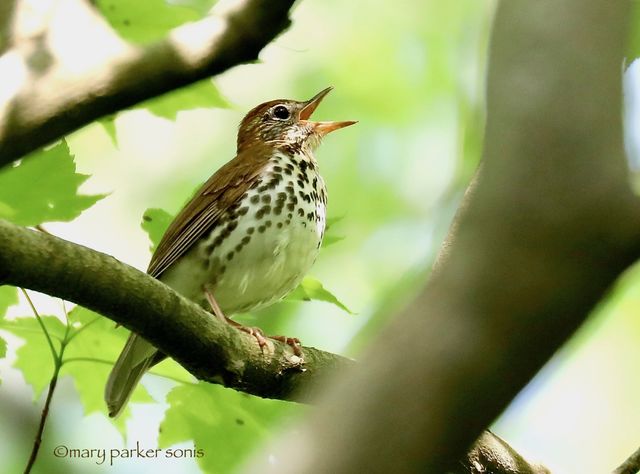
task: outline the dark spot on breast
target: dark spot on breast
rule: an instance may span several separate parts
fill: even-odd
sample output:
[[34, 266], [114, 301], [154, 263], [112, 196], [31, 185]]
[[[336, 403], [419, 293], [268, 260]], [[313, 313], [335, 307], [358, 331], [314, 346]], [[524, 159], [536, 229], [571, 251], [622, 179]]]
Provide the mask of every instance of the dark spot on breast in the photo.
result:
[[234, 255], [234, 251], [229, 251], [231, 252], [228, 252], [226, 256], [227, 260], [229, 260], [229, 261], [233, 259]]
[[286, 221], [285, 219], [285, 225], [289, 225], [291, 223], [291, 219], [289, 217]]
[[261, 199], [263, 203], [270, 203], [271, 201], [271, 195], [269, 194], [266, 194], [262, 195]]
[[314, 219], [314, 212], [310, 212], [308, 213], [307, 214], [307, 218], [309, 221], [313, 221]]
[[271, 227], [272, 223], [271, 220], [267, 220], [264, 225], [268, 228]]
[[249, 207], [247, 206], [244, 207], [238, 210], [239, 217], [240, 216], [242, 216], [246, 215], [249, 209]]
[[240, 243], [235, 246], [235, 250], [236, 252], [240, 252], [243, 246], [243, 245], [244, 244]]
[[278, 173], [282, 172], [282, 170], [283, 170], [281, 166], [275, 166], [272, 168], [273, 172]]
[[279, 207], [275, 207], [273, 211], [274, 215], [280, 215], [282, 211], [283, 207], [281, 206], [277, 206]]
[[247, 245], [250, 242], [251, 238], [250, 236], [244, 236], [241, 241], [243, 245]]
[[257, 191], [260, 193], [262, 193], [266, 191], [269, 187], [268, 185], [263, 185], [259, 187], [258, 187]]
[[291, 203], [287, 204], [287, 209], [291, 211], [294, 211], [295, 207], [295, 204], [294, 203]]
[[285, 187], [285, 191], [291, 196], [294, 195], [294, 189], [293, 185], [289, 185]]
[[230, 233], [231, 232], [236, 229], [238, 224], [237, 220], [233, 220], [228, 224], [227, 229]]
[[257, 204], [259, 201], [260, 200], [260, 196], [256, 194], [257, 195], [253, 195], [250, 199], [250, 202], [254, 204]]
[[258, 232], [260, 233], [264, 233], [265, 229], [266, 231], [266, 226], [264, 225], [262, 225], [258, 227]]
[[218, 273], [220, 275], [224, 274], [226, 270], [226, 266], [224, 265], [219, 268]]
[[301, 160], [300, 164], [299, 162], [299, 167], [303, 173], [305, 172], [308, 166], [308, 162], [305, 160]]
[[255, 227], [251, 227], [247, 228], [247, 234], [249, 235], [253, 234], [255, 229], [253, 228]]
[[277, 224], [277, 228], [281, 228], [283, 227], [283, 223], [282, 222], [278, 222]]
[[298, 180], [297, 183], [300, 188], [304, 188], [304, 182], [302, 180]]
[[299, 208], [298, 211], [298, 215], [301, 217], [305, 216], [304, 215], [304, 210], [301, 208]]

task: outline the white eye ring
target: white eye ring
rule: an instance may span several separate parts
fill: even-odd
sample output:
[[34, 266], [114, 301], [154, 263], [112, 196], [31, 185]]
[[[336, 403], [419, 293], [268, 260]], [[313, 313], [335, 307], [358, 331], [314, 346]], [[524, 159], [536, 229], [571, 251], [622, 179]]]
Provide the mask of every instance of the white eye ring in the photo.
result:
[[291, 114], [289, 110], [286, 106], [282, 105], [277, 105], [277, 106], [273, 108], [272, 113], [273, 117], [278, 120], [287, 120], [290, 118]]

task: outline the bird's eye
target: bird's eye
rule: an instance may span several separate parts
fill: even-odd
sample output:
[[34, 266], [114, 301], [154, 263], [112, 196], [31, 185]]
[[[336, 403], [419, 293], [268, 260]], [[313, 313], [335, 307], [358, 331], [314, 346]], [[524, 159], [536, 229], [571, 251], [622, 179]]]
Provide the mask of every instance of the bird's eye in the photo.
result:
[[273, 109], [273, 116], [277, 119], [281, 120], [285, 120], [289, 119], [290, 115], [290, 113], [287, 107], [280, 105]]

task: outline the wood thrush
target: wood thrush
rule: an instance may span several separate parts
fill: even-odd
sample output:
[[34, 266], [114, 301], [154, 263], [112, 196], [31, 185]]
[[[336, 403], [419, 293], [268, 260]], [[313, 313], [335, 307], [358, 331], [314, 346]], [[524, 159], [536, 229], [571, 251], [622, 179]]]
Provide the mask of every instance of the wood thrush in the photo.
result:
[[[313, 151], [325, 135], [332, 131], [357, 123], [353, 121], [329, 122], [315, 122], [308, 119], [332, 88], [326, 88], [308, 101], [276, 100], [263, 103], [250, 111], [240, 123], [237, 140], [237, 156], [222, 167], [202, 186], [169, 226], [151, 260], [148, 273], [188, 298], [211, 310], [219, 318], [255, 336], [261, 347], [265, 344], [264, 335], [255, 328], [248, 328], [230, 320], [228, 316], [265, 307], [283, 298], [298, 285], [317, 257], [324, 234], [327, 194]], [[104, 396], [111, 416], [116, 416], [122, 409], [143, 374], [166, 356], [141, 337], [132, 332], [108, 379]], [[297, 339], [279, 338], [297, 349]]]

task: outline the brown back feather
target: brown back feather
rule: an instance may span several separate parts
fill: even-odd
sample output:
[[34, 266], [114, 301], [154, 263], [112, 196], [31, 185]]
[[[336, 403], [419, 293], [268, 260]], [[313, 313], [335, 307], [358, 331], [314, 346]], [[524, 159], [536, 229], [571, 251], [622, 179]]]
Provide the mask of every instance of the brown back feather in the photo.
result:
[[175, 218], [163, 236], [150, 262], [147, 273], [158, 279], [164, 271], [178, 259], [186, 253], [199, 238], [216, 226], [219, 219], [229, 207], [236, 203], [255, 181], [263, 170], [274, 151], [273, 147], [263, 143], [256, 144], [239, 152], [237, 156], [222, 167], [204, 183], [194, 196]]

